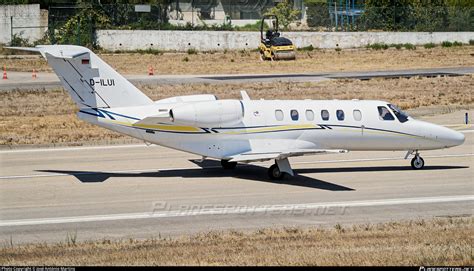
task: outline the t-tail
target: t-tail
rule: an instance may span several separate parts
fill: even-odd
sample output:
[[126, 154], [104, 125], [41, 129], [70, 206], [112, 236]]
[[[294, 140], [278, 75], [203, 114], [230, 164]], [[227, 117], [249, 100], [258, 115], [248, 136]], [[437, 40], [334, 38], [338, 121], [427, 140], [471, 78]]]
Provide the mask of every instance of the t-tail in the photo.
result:
[[13, 49], [39, 52], [47, 61], [59, 78], [63, 85], [80, 109], [87, 108], [107, 108], [124, 107], [148, 105], [154, 102], [90, 50], [84, 47], [69, 45], [39, 45], [34, 48], [7, 47]]

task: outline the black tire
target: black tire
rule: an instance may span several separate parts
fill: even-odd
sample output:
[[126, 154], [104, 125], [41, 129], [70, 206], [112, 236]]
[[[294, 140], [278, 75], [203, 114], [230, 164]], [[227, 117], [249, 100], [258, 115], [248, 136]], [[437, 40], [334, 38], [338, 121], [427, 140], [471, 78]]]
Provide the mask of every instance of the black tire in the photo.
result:
[[227, 160], [221, 160], [221, 164], [224, 169], [230, 170], [235, 168], [237, 164], [237, 162], [231, 162]]
[[269, 178], [273, 180], [280, 180], [284, 178], [285, 174], [284, 172], [281, 172], [276, 164], [274, 164], [269, 168], [268, 173]]
[[424, 162], [423, 158], [419, 157], [418, 156], [418, 160], [416, 156], [411, 160], [411, 165], [412, 169], [418, 170], [423, 168], [424, 166]]

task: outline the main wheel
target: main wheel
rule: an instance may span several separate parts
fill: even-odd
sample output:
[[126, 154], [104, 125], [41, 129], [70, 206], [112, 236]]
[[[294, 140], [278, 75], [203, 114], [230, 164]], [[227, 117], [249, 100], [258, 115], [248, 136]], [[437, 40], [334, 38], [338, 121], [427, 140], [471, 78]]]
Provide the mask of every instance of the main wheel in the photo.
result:
[[221, 164], [224, 169], [234, 169], [236, 167], [237, 163], [238, 162], [231, 162], [227, 160], [221, 160]]
[[411, 167], [416, 170], [422, 169], [424, 166], [424, 162], [423, 158], [422, 158], [419, 156], [415, 156], [411, 161]]
[[276, 164], [274, 164], [269, 168], [268, 173], [269, 178], [273, 180], [278, 180], [283, 179], [285, 173], [280, 171], [280, 170]]

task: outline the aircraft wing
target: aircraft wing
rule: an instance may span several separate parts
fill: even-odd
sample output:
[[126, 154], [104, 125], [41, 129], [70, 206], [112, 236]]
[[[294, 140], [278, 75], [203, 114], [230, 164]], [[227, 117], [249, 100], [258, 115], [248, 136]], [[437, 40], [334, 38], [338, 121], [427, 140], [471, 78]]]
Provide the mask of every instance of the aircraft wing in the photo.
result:
[[289, 150], [278, 152], [269, 152], [265, 153], [259, 152], [260, 153], [251, 152], [243, 153], [239, 154], [229, 157], [231, 162], [247, 162], [264, 161], [268, 160], [277, 159], [277, 160], [295, 156], [314, 155], [319, 154], [342, 153], [347, 153], [347, 150], [336, 150], [314, 149], [296, 149], [294, 150]]

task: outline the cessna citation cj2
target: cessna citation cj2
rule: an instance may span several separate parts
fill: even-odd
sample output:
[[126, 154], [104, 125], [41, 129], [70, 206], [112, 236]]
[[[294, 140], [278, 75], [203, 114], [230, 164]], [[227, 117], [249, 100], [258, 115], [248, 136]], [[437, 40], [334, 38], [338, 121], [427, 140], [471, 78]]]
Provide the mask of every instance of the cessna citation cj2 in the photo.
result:
[[271, 179], [282, 179], [285, 174], [294, 175], [288, 157], [317, 154], [342, 153], [350, 151], [406, 151], [405, 160], [412, 154], [411, 166], [415, 169], [422, 169], [425, 164], [418, 151], [446, 148], [461, 145], [464, 141], [464, 135], [448, 128], [413, 119], [394, 105], [384, 101], [360, 100], [251, 100], [246, 92], [242, 92], [242, 100], [219, 100], [213, 95], [197, 95], [173, 97], [157, 101], [153, 101], [87, 48], [68, 45], [41, 45], [34, 48], [10, 48], [39, 52], [45, 58], [58, 76], [63, 85], [79, 108], [78, 117], [90, 123], [155, 144], [195, 154], [220, 160], [223, 168], [232, 170], [239, 162], [244, 163], [258, 161], [275, 160], [275, 164], [269, 168], [268, 174]]

